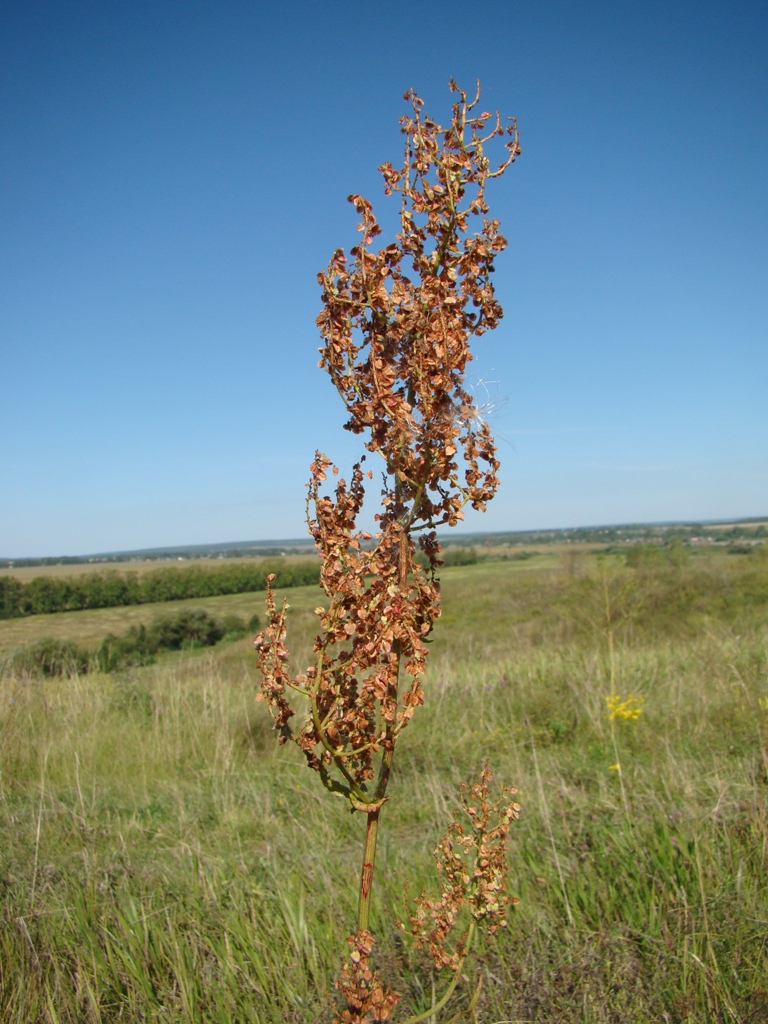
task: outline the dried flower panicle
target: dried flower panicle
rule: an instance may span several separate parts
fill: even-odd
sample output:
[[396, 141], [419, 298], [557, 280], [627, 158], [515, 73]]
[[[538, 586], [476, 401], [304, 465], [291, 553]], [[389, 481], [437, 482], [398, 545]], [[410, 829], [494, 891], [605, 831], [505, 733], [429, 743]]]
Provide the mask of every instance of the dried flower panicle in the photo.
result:
[[347, 938], [351, 950], [344, 961], [341, 974], [334, 985], [343, 999], [345, 1006], [334, 1019], [333, 1024], [363, 1024], [389, 1020], [393, 1008], [400, 1000], [400, 994], [385, 989], [370, 962], [370, 957], [374, 944], [374, 939], [369, 931], [365, 930]]
[[[384, 989], [371, 963], [370, 904], [380, 809], [385, 801], [397, 739], [422, 701], [428, 636], [440, 612], [438, 529], [460, 523], [467, 505], [482, 511], [498, 489], [498, 463], [493, 437], [464, 384], [472, 337], [494, 328], [503, 316], [492, 285], [495, 258], [507, 245], [485, 201], [486, 182], [502, 174], [520, 153], [516, 124], [479, 109], [479, 89], [472, 100], [451, 81], [456, 100], [445, 128], [428, 116], [413, 89], [405, 94], [412, 111], [400, 120], [406, 148], [401, 169], [382, 163], [385, 196], [400, 196], [399, 230], [392, 242], [376, 250], [373, 241], [382, 233], [370, 202], [359, 194], [348, 196], [358, 215], [361, 238], [348, 255], [338, 248], [320, 279], [323, 307], [317, 320], [322, 340], [319, 365], [328, 372], [348, 412], [345, 428], [364, 437], [365, 451], [346, 480], [325, 453], [316, 452], [308, 485], [307, 520], [321, 559], [320, 585], [328, 601], [316, 610], [321, 624], [314, 641], [314, 661], [303, 673], [292, 674], [285, 642], [287, 605], [277, 606], [270, 576], [267, 583], [267, 628], [254, 641], [262, 677], [261, 696], [269, 705], [281, 742], [293, 740], [329, 790], [346, 798], [353, 810], [366, 812], [367, 820], [359, 894], [357, 927], [337, 987], [345, 1005], [335, 1024], [386, 1021], [400, 996]], [[517, 804], [490, 804], [491, 773], [486, 766], [477, 785], [462, 790], [462, 804], [472, 823], [467, 831], [456, 818], [437, 850], [444, 895], [433, 903], [422, 893], [410, 925], [417, 940], [428, 944], [437, 964], [456, 967], [453, 986], [477, 921], [493, 932], [502, 925], [509, 901], [504, 885], [504, 851], [510, 823], [517, 815]], [[369, 456], [381, 456], [382, 486], [373, 535], [357, 526], [373, 473], [365, 464]], [[471, 911], [469, 932], [450, 954], [443, 943], [463, 904]], [[499, 160], [492, 164], [485, 149], [504, 138]]]
[[[325, 454], [316, 452], [308, 488], [308, 523], [322, 559], [321, 584], [329, 605], [318, 609], [320, 629], [314, 641], [315, 663], [295, 677], [288, 671], [285, 641], [286, 606], [278, 610], [270, 588], [267, 599], [268, 626], [256, 641], [264, 698], [270, 706], [281, 740], [294, 739], [328, 788], [348, 798], [353, 808], [370, 809], [384, 802], [396, 740], [424, 698], [421, 683], [425, 669], [427, 638], [440, 611], [438, 527], [457, 525], [467, 504], [482, 511], [498, 487], [496, 450], [488, 425], [474, 414], [473, 398], [463, 385], [471, 338], [495, 327], [503, 315], [491, 284], [495, 258], [507, 245], [496, 220], [487, 217], [486, 182], [502, 174], [520, 152], [515, 121], [504, 127], [499, 116], [478, 109], [479, 91], [472, 101], [452, 80], [450, 86], [457, 98], [445, 128], [424, 113], [422, 100], [411, 90], [405, 95], [413, 112], [400, 119], [406, 149], [402, 168], [381, 165], [386, 196], [400, 195], [400, 229], [393, 242], [376, 251], [370, 247], [381, 231], [370, 202], [358, 194], [349, 197], [359, 216], [360, 241], [347, 255], [337, 248], [327, 269], [318, 275], [324, 304], [317, 321], [323, 343], [319, 365], [327, 370], [347, 409], [346, 429], [366, 436], [366, 452], [383, 458], [383, 484], [374, 537], [356, 527], [372, 472], [364, 466], [366, 455], [327, 493], [326, 480], [339, 472]], [[294, 725], [289, 693], [305, 699], [309, 710], [300, 725]], [[486, 152], [489, 143], [506, 136], [501, 160], [492, 165]]]
[[449, 967], [456, 971], [466, 955], [466, 934], [450, 949], [446, 943], [463, 907], [468, 907], [472, 919], [492, 935], [506, 925], [506, 908], [519, 900], [506, 892], [507, 869], [505, 855], [511, 823], [519, 817], [520, 806], [510, 799], [517, 790], [503, 786], [497, 800], [491, 801], [492, 773], [486, 761], [477, 783], [461, 785], [462, 812], [456, 812], [445, 835], [434, 850], [442, 885], [441, 898], [431, 900], [424, 891], [414, 901], [417, 910], [409, 916], [411, 931], [418, 946], [427, 945], [437, 968]]

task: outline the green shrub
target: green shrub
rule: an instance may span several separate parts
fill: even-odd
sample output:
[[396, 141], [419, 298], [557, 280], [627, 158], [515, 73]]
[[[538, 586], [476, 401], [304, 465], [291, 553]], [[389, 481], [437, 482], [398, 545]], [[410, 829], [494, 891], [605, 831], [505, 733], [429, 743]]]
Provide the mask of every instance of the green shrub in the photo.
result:
[[480, 560], [477, 551], [473, 548], [448, 547], [443, 550], [442, 557], [444, 567], [455, 567], [475, 564]]
[[245, 621], [239, 616], [233, 614], [229, 614], [224, 616], [220, 623], [223, 633], [222, 640], [227, 641], [237, 640], [243, 638], [246, 634], [247, 627]]
[[89, 660], [88, 652], [69, 641], [43, 637], [38, 641], [16, 651], [6, 659], [5, 667], [15, 674], [38, 676], [49, 678], [87, 672]]
[[100, 670], [106, 672], [114, 672], [128, 667], [145, 665], [153, 663], [157, 648], [150, 638], [144, 625], [131, 627], [127, 633], [121, 636], [116, 636], [110, 633], [104, 638], [96, 656], [97, 664]]
[[258, 614], [253, 614], [249, 620], [247, 626], [248, 632], [257, 632], [261, 627], [261, 622], [260, 618]]
[[212, 646], [224, 636], [224, 628], [205, 609], [181, 609], [173, 617], [165, 617], [155, 620], [149, 628], [148, 635], [150, 645], [156, 650], [160, 648], [175, 650], [189, 647], [192, 641], [198, 646]]

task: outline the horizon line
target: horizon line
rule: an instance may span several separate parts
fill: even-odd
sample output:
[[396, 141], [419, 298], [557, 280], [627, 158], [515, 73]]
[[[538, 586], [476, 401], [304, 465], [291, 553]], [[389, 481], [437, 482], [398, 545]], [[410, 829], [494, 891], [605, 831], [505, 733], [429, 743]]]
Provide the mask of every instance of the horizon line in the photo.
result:
[[[113, 559], [117, 556], [132, 556], [189, 551], [247, 547], [315, 547], [310, 536], [306, 538], [285, 538], [164, 545], [127, 549], [118, 548], [113, 550], [70, 555], [10, 556], [0, 556], [0, 563], [9, 563], [19, 561], [40, 561], [54, 559]], [[686, 526], [697, 526], [757, 525], [768, 521], [768, 515], [758, 516], [679, 520], [639, 521], [619, 523], [600, 523], [563, 527], [537, 527], [529, 529], [453, 531], [448, 535], [454, 537], [484, 537], [539, 534], [566, 533], [586, 531], [619, 529]]]

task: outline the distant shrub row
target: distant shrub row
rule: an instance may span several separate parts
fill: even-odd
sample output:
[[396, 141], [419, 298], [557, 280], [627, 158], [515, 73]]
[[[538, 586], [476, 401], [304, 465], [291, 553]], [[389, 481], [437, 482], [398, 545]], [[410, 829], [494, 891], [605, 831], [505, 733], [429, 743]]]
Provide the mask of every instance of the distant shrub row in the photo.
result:
[[[477, 564], [481, 559], [475, 548], [469, 548], [446, 546], [439, 557], [443, 567], [456, 567]], [[428, 560], [426, 556], [419, 552], [417, 555], [417, 561], [423, 566], [428, 565]]]
[[219, 642], [240, 639], [249, 631], [254, 632], [259, 628], [259, 618], [255, 614], [247, 624], [240, 616], [229, 615], [217, 620], [203, 609], [180, 609], [175, 615], [158, 617], [149, 625], [132, 626], [124, 635], [107, 634], [95, 654], [70, 641], [45, 638], [14, 652], [1, 665], [5, 673], [47, 677], [47, 678], [84, 673], [93, 668], [103, 672], [113, 672], [136, 666], [151, 664], [162, 651], [191, 649], [213, 646]]
[[275, 573], [277, 589], [318, 583], [320, 567], [318, 560], [288, 563], [284, 562], [243, 564], [226, 564], [212, 568], [193, 566], [182, 568], [166, 567], [143, 573], [110, 571], [89, 573], [73, 577], [39, 576], [24, 584], [13, 577], [0, 577], [0, 618], [13, 618], [39, 614], [207, 597], [264, 590], [268, 573]]

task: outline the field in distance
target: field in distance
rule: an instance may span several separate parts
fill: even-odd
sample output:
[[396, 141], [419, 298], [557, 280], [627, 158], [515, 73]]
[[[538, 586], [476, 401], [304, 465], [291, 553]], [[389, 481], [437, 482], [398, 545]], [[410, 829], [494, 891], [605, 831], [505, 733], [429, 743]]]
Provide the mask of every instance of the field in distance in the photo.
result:
[[[120, 634], [135, 626], [146, 625], [159, 616], [173, 615], [180, 608], [203, 608], [218, 618], [227, 615], [238, 615], [247, 621], [255, 614], [262, 615], [264, 607], [264, 591], [115, 607], [68, 611], [0, 620], [0, 656], [20, 646], [32, 643], [44, 637], [71, 641], [95, 648], [108, 633]], [[448, 587], [455, 581], [476, 578], [486, 580], [503, 579], [511, 573], [546, 572], [558, 570], [562, 563], [562, 553], [553, 548], [547, 548], [532, 553], [530, 558], [483, 562], [470, 566], [444, 569], [442, 574]], [[315, 609], [321, 593], [316, 586], [292, 588], [285, 592], [293, 609]], [[36, 570], [23, 570], [34, 575], [69, 575], [73, 567], [47, 566]], [[307, 556], [287, 555], [285, 561], [305, 561]], [[147, 563], [147, 571], [161, 567], [163, 563]], [[130, 572], [133, 568], [133, 563], [124, 563]], [[189, 563], [166, 563], [171, 567]], [[218, 561], [213, 561], [212, 568], [222, 564]], [[244, 559], [250, 564], [261, 560]], [[122, 566], [119, 562], [115, 567], [119, 572]], [[264, 559], [272, 564], [275, 559]]]
[[[736, 542], [759, 543], [768, 538], [768, 517], [754, 517], [745, 519], [704, 522], [648, 523], [485, 533], [452, 533], [439, 536], [446, 549], [461, 547], [496, 553], [543, 547], [566, 547], [572, 545], [590, 548], [652, 542], [665, 544], [676, 538], [687, 544], [724, 544]], [[24, 579], [30, 579], [27, 569], [45, 571], [50, 568], [56, 573], [97, 571], [112, 568], [121, 569], [152, 565], [169, 565], [179, 562], [213, 562], [228, 559], [250, 560], [280, 556], [304, 556], [314, 554], [314, 546], [309, 538], [280, 541], [241, 542], [152, 549], [95, 555], [40, 558], [0, 558], [0, 576], [4, 571], [18, 574], [24, 569]]]
[[209, 569], [214, 570], [224, 565], [275, 563], [276, 557], [287, 562], [305, 561], [313, 555], [309, 552], [287, 552], [281, 555], [204, 558], [189, 559], [181, 557], [136, 560], [92, 562], [66, 562], [54, 564], [43, 564], [0, 567], [0, 577], [7, 576], [13, 577], [24, 583], [38, 577], [50, 576], [57, 577], [74, 577], [96, 573], [116, 572], [121, 574], [132, 573], [140, 575], [164, 568], [184, 568], [192, 566], [205, 570]]

